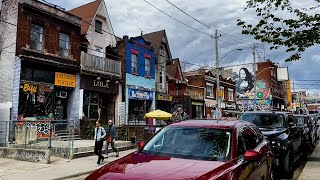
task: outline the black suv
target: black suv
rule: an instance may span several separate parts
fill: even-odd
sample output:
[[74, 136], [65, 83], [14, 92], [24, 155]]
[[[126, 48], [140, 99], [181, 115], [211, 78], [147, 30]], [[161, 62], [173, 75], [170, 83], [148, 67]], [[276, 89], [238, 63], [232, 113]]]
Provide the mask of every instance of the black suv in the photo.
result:
[[291, 179], [293, 176], [293, 165], [299, 158], [301, 154], [302, 150], [302, 136], [301, 132], [295, 123], [295, 122], [291, 113], [283, 112], [272, 112], [264, 111], [258, 112], [252, 111], [250, 112], [246, 112], [240, 115], [239, 120], [248, 121], [256, 125], [272, 144], [272, 150], [274, 154], [275, 158], [275, 165], [277, 174], [283, 174], [286, 178]]

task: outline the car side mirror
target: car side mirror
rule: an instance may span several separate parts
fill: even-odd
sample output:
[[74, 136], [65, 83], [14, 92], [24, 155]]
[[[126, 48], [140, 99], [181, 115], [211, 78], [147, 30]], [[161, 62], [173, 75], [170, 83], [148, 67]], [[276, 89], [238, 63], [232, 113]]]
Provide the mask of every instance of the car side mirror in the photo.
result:
[[244, 156], [244, 160], [250, 162], [255, 162], [260, 160], [262, 156], [263, 155], [259, 152], [251, 150], [249, 150], [245, 152]]
[[146, 142], [142, 141], [138, 143], [138, 149], [142, 149], [144, 147], [145, 143]]
[[294, 122], [289, 122], [289, 128], [295, 128], [296, 126]]

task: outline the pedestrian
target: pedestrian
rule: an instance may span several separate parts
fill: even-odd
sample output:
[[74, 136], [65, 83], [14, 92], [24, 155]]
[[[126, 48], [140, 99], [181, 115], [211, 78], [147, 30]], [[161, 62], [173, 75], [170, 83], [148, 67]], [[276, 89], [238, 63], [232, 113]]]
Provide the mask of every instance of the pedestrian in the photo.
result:
[[107, 138], [105, 153], [106, 151], [106, 158], [108, 158], [108, 150], [109, 144], [111, 144], [112, 150], [116, 153], [116, 157], [119, 157], [119, 153], [115, 146], [115, 142], [116, 134], [115, 128], [113, 124], [113, 121], [111, 120], [108, 121], [107, 134]]
[[105, 129], [101, 126], [101, 122], [102, 121], [98, 120], [96, 122], [95, 132], [94, 130], [95, 134], [94, 136], [95, 142], [94, 152], [98, 157], [97, 165], [98, 163], [98, 165], [102, 162], [104, 161], [104, 157], [102, 155], [102, 151], [104, 139], [106, 137], [106, 133]]

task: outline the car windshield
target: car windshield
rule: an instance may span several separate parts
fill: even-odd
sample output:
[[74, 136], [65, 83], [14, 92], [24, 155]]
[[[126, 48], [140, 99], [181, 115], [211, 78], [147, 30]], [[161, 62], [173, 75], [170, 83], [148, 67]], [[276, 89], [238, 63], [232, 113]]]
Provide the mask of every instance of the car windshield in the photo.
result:
[[170, 157], [179, 158], [200, 160], [213, 161], [224, 161], [229, 159], [230, 154], [231, 136], [231, 132], [227, 130], [208, 128], [186, 127], [169, 126], [163, 129], [150, 140], [144, 147], [141, 152], [144, 153], [153, 155]]
[[284, 127], [285, 123], [284, 120], [284, 116], [279, 114], [244, 114], [238, 119], [240, 120], [247, 121], [252, 123], [256, 125], [257, 127], [262, 128], [274, 129], [275, 128], [280, 128]]
[[298, 125], [304, 125], [305, 123], [305, 117], [301, 116], [295, 116], [294, 118], [296, 121]]

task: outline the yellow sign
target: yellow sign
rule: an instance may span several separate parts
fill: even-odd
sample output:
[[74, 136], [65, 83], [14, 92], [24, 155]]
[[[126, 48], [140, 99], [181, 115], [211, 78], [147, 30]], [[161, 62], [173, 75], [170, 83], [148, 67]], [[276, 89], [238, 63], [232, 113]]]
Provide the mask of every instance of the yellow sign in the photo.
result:
[[72, 87], [74, 87], [72, 88], [76, 87], [76, 76], [72, 74], [63, 73], [59, 72], [55, 72], [55, 83], [53, 83], [57, 86]]
[[38, 87], [34, 85], [28, 84], [24, 84], [23, 91], [25, 92], [29, 92], [33, 94], [37, 92]]
[[300, 107], [300, 102], [297, 102], [296, 105], [296, 107]]
[[223, 95], [223, 91], [220, 90], [219, 93], [219, 97], [222, 97]]
[[157, 100], [170, 101], [172, 101], [172, 96], [166, 95], [158, 95]]

